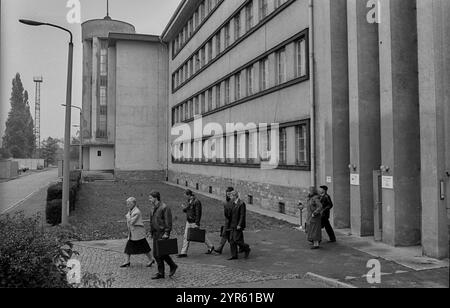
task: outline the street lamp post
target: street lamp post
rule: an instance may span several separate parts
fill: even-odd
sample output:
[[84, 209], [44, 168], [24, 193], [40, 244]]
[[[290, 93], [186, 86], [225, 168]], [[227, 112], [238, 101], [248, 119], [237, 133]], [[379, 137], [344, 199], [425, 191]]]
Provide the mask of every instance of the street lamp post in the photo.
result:
[[[82, 115], [82, 108], [77, 106], [72, 105], [71, 107], [74, 108], [78, 109], [80, 112], [80, 122], [79, 126], [80, 130], [80, 137], [79, 156], [79, 169], [82, 170], [83, 170], [82, 166], [83, 162], [82, 156], [83, 156], [82, 150], [83, 138], [83, 129], [82, 122], [83, 124]], [[64, 103], [62, 106], [66, 107], [66, 105]]]
[[73, 35], [71, 31], [58, 25], [30, 20], [20, 19], [19, 22], [31, 26], [50, 26], [64, 31], [70, 33], [70, 38], [68, 54], [68, 73], [67, 77], [66, 100], [65, 125], [64, 154], [63, 178], [62, 215], [61, 223], [63, 227], [68, 225], [69, 210], [70, 182], [70, 166], [71, 120], [72, 83], [73, 57]]

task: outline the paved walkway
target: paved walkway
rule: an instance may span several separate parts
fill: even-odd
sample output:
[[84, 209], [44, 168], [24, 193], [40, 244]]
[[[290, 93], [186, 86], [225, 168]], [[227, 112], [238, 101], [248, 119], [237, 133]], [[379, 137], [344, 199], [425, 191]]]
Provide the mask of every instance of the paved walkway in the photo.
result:
[[[148, 269], [143, 266], [148, 262], [145, 258], [139, 257], [132, 259], [133, 265], [130, 269], [118, 269], [124, 259], [123, 252], [125, 240], [82, 242], [76, 243], [76, 250], [81, 251], [80, 260], [84, 271], [96, 273], [105, 278], [110, 276], [115, 279], [114, 287], [250, 287], [331, 287], [328, 283], [313, 281], [304, 277], [310, 272], [343, 283], [365, 288], [376, 287], [449, 287], [448, 279], [449, 271], [447, 267], [423, 271], [417, 271], [389, 260], [377, 259], [381, 263], [382, 283], [378, 285], [368, 284], [366, 276], [369, 271], [366, 264], [375, 257], [342, 244], [324, 244], [321, 250], [311, 250], [303, 232], [293, 230], [246, 232], [245, 238], [252, 248], [250, 258], [231, 261], [226, 260], [230, 254], [228, 244], [221, 256], [217, 255], [209, 256], [204, 254], [205, 250], [204, 245], [198, 244], [191, 245], [188, 259], [174, 259], [180, 266], [177, 276], [173, 279], [155, 282], [150, 280], [151, 275], [155, 273], [155, 269]], [[219, 234], [212, 234], [210, 239], [219, 240]], [[181, 246], [181, 236], [177, 239]]]
[[52, 169], [47, 171], [35, 173], [25, 177], [21, 177], [17, 179], [2, 183], [0, 183], [0, 214], [10, 213], [11, 211], [15, 211], [21, 204], [33, 197], [37, 194], [42, 192], [42, 190], [47, 188], [48, 185], [58, 179], [58, 169]]

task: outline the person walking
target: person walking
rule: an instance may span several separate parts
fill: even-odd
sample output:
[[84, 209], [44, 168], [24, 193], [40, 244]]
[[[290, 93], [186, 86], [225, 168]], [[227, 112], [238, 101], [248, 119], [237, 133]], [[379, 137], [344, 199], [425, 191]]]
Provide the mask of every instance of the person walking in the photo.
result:
[[146, 236], [146, 232], [145, 230], [141, 212], [138, 207], [136, 199], [134, 197], [130, 197], [130, 198], [126, 200], [128, 211], [126, 215], [126, 219], [128, 231], [128, 240], [125, 249], [125, 253], [127, 257], [126, 262], [119, 267], [123, 268], [130, 267], [131, 263], [130, 260], [132, 255], [138, 255], [145, 254], [150, 262], [146, 267], [151, 267], [156, 262], [151, 254], [151, 249], [147, 241]]
[[245, 254], [245, 258], [248, 258], [251, 250], [248, 244], [244, 243], [244, 236], [243, 232], [246, 227], [246, 203], [239, 199], [239, 194], [236, 190], [229, 193], [232, 208], [227, 217], [228, 218], [227, 229], [230, 229], [230, 234], [231, 258], [227, 260], [238, 260], [238, 246]]
[[323, 229], [324, 227], [329, 237], [329, 243], [335, 243], [336, 241], [336, 237], [333, 229], [329, 221], [330, 217], [330, 211], [333, 207], [333, 203], [330, 196], [328, 194], [328, 187], [324, 185], [319, 188], [320, 201], [323, 207], [321, 219], [321, 225]]
[[317, 189], [314, 187], [310, 187], [309, 192], [307, 204], [307, 235], [308, 241], [312, 242], [314, 246], [310, 249], [320, 249], [320, 243], [322, 240], [321, 214], [323, 208], [320, 199]]
[[234, 189], [233, 187], [228, 187], [226, 191], [226, 200], [224, 203], [224, 211], [225, 223], [223, 227], [221, 229], [221, 240], [220, 244], [217, 249], [213, 251], [218, 254], [222, 254], [224, 246], [230, 239], [230, 230], [226, 227], [229, 225], [228, 220], [229, 214], [231, 211], [233, 206], [230, 201], [229, 193], [235, 190]]
[[[196, 197], [192, 191], [189, 189], [185, 191], [185, 195], [188, 199], [186, 204], [182, 206], [183, 210], [186, 214], [187, 219], [183, 241], [183, 244], [181, 252], [178, 256], [178, 258], [186, 258], [190, 243], [188, 240], [188, 233], [190, 228], [196, 228], [196, 229], [200, 228], [201, 219], [202, 215], [202, 205], [200, 201]], [[206, 254], [210, 254], [214, 251], [214, 247], [207, 236], [205, 236], [205, 244], [208, 249]]]
[[[153, 247], [156, 254], [156, 246], [158, 240], [166, 240], [170, 238], [170, 234], [172, 230], [172, 213], [170, 208], [165, 204], [161, 201], [161, 197], [159, 192], [153, 191], [150, 193], [149, 200], [153, 207], [150, 218], [151, 224], [151, 235], [153, 239]], [[178, 267], [169, 255], [154, 255], [158, 266], [158, 273], [152, 277], [153, 280], [165, 278], [165, 267], [164, 262], [168, 264], [170, 268], [170, 272], [169, 277], [173, 277], [177, 271]]]

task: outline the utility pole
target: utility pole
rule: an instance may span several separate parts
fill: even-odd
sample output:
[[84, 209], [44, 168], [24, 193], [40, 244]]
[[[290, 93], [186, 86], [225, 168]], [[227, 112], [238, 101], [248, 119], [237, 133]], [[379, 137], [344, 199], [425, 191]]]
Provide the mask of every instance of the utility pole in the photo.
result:
[[34, 120], [35, 130], [34, 132], [36, 141], [35, 158], [40, 158], [41, 139], [40, 136], [40, 118], [41, 96], [41, 85], [43, 81], [43, 77], [41, 76], [39, 77], [34, 77], [35, 87], [35, 116]]

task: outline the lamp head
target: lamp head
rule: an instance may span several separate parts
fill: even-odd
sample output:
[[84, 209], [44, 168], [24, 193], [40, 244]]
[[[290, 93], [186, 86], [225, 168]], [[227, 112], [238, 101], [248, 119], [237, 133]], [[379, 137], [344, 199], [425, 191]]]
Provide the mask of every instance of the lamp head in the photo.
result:
[[19, 19], [19, 22], [30, 26], [41, 26], [46, 24], [41, 22], [31, 20], [23, 19]]

